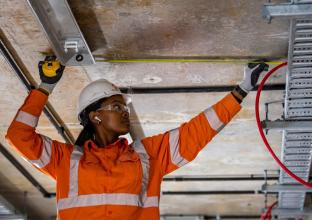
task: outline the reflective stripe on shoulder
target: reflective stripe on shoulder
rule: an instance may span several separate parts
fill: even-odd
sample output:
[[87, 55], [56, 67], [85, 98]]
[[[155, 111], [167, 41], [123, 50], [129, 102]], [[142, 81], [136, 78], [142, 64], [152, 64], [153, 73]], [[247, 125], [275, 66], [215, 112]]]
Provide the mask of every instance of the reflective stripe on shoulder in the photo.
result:
[[43, 135], [41, 135], [42, 141], [42, 151], [39, 159], [37, 160], [30, 160], [28, 161], [37, 167], [40, 168], [46, 167], [45, 166], [50, 163], [51, 158], [52, 146], [52, 140], [50, 138]]
[[37, 126], [39, 118], [28, 113], [23, 111], [19, 111], [17, 116], [15, 120], [16, 121], [23, 123], [34, 128]]
[[207, 119], [212, 129], [213, 129], [218, 132], [222, 130], [222, 129], [225, 125], [223, 123], [219, 118], [217, 114], [213, 108], [211, 107], [207, 109], [204, 112]]
[[159, 201], [159, 197], [155, 196], [151, 197], [146, 197], [146, 202], [142, 205], [139, 198], [139, 195], [122, 193], [116, 193], [114, 194], [96, 194], [80, 195], [76, 197], [61, 199], [58, 201], [57, 206], [58, 211], [65, 209], [73, 208], [78, 207], [83, 207], [103, 205], [123, 205], [127, 206], [150, 207], [158, 207]]
[[79, 162], [81, 157], [83, 153], [82, 148], [79, 146], [75, 145], [71, 154], [70, 163], [70, 173], [69, 188], [69, 192], [68, 196], [71, 197], [77, 197], [78, 195], [78, 176]]
[[182, 157], [180, 153], [180, 146], [179, 141], [180, 143], [179, 134], [179, 128], [178, 128], [171, 130], [169, 133], [169, 138], [170, 152], [171, 160], [175, 165], [179, 167], [183, 166], [189, 162], [189, 161]]

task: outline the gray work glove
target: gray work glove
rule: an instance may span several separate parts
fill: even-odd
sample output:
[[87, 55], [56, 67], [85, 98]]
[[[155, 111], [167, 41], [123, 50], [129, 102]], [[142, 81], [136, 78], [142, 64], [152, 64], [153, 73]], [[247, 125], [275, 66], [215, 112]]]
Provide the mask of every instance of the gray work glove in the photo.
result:
[[263, 71], [267, 71], [269, 67], [270, 66], [263, 61], [259, 61], [259, 63], [247, 63], [249, 64], [244, 67], [244, 78], [242, 82], [240, 83], [239, 87], [244, 91], [247, 93], [253, 89], [256, 85], [258, 81], [260, 75]]
[[47, 94], [51, 94], [58, 81], [61, 79], [65, 66], [61, 65], [60, 61], [56, 60], [56, 56], [47, 56], [44, 61], [40, 61], [38, 64], [39, 71], [41, 82], [39, 86], [40, 89], [45, 91]]

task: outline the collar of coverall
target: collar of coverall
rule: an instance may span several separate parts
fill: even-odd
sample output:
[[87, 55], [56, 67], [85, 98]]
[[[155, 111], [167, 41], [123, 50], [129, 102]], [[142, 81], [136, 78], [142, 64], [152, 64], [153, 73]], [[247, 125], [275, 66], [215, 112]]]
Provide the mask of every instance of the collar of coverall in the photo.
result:
[[104, 147], [98, 147], [96, 143], [91, 139], [87, 140], [84, 145], [84, 149], [87, 150], [92, 150], [99, 151], [107, 149], [116, 148], [114, 147], [123, 148], [129, 146], [126, 138], [119, 138], [119, 139], [112, 143]]
[[109, 160], [116, 161], [116, 160], [123, 161], [136, 161], [140, 158], [139, 157], [135, 152], [133, 148], [129, 145], [128, 146], [128, 142], [126, 138], [119, 138], [118, 140], [111, 144], [106, 146], [103, 148], [99, 148], [91, 139], [87, 141], [86, 142], [84, 146], [84, 157], [87, 162], [94, 163], [101, 161], [101, 163], [105, 163]]

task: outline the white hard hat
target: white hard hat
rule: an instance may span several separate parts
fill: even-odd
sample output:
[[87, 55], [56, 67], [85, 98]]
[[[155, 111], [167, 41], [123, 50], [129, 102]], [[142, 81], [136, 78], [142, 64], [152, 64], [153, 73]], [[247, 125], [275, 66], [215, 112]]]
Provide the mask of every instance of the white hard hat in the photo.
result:
[[107, 98], [112, 96], [115, 95], [122, 95], [127, 105], [131, 102], [131, 98], [127, 95], [122, 93], [121, 92], [118, 87], [113, 84], [107, 80], [105, 79], [100, 79], [95, 81], [94, 81], [87, 85], [81, 92], [78, 101], [77, 109], [78, 119], [80, 120], [79, 116], [84, 109], [90, 105], [103, 98]]

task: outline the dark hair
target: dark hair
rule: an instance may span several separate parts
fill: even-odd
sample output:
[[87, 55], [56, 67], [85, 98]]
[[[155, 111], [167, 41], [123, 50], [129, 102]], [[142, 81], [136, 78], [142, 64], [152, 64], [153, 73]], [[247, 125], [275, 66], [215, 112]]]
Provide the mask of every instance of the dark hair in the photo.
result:
[[100, 108], [102, 103], [105, 99], [106, 98], [103, 98], [93, 103], [87, 107], [81, 112], [79, 116], [80, 118], [80, 123], [83, 127], [83, 129], [80, 133], [74, 145], [83, 146], [85, 142], [86, 141], [90, 139], [93, 139], [94, 131], [95, 133], [94, 127], [92, 123], [89, 118], [89, 113], [93, 111], [95, 111]]

